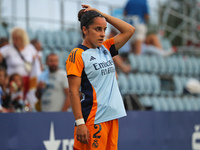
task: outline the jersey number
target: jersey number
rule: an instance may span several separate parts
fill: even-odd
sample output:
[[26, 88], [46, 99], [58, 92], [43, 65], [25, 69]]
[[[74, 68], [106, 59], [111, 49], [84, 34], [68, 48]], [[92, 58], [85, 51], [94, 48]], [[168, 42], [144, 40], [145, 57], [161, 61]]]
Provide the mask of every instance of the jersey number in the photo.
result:
[[93, 135], [93, 138], [100, 138], [101, 136], [96, 134], [100, 133], [101, 129], [101, 125], [99, 124], [97, 124], [93, 126], [95, 127], [93, 128], [98, 129], [99, 126], [99, 130]]

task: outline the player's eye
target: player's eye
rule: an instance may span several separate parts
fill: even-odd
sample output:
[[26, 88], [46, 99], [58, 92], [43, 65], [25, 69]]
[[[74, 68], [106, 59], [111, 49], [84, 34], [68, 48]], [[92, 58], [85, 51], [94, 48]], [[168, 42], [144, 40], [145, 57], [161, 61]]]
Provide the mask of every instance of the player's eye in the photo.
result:
[[96, 30], [97, 31], [101, 31], [101, 27], [97, 27]]

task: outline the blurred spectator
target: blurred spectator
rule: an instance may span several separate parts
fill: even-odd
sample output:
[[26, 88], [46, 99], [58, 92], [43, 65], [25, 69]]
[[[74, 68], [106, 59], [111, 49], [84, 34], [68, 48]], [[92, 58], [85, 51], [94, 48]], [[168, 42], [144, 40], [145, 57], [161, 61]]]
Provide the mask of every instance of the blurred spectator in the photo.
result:
[[[36, 111], [36, 107], [35, 109], [36, 104], [38, 101], [38, 99], [35, 94], [37, 88], [38, 78], [41, 73], [42, 73], [43, 69], [42, 60], [41, 62], [42, 56], [42, 48], [41, 44], [37, 39], [33, 39], [31, 42], [32, 45], [36, 48], [37, 52], [36, 56], [35, 57], [32, 65], [32, 69], [29, 77], [30, 81], [29, 79], [29, 92], [27, 94], [27, 98], [30, 104], [30, 108], [32, 112]], [[38, 69], [39, 68], [41, 69]]]
[[[0, 96], [0, 112], [4, 111], [3, 110], [2, 103], [2, 98]], [[1, 88], [0, 91], [1, 93]]]
[[[162, 56], [169, 56], [173, 54], [177, 51], [177, 48], [175, 47], [173, 47], [169, 49], [163, 49], [162, 45], [159, 38], [157, 34], [151, 33], [146, 36], [145, 40], [142, 44], [141, 46], [141, 50], [140, 54], [150, 54]], [[131, 49], [129, 45], [124, 45], [120, 50], [120, 55], [126, 58], [127, 58], [128, 54], [130, 53], [130, 49]]]
[[9, 44], [8, 41], [8, 39], [6, 38], [0, 38], [0, 48], [4, 46]]
[[6, 112], [10, 111], [11, 107], [11, 100], [10, 93], [8, 87], [9, 79], [6, 73], [6, 72], [5, 68], [1, 67], [0, 68], [0, 85], [1, 95], [2, 105], [4, 109], [4, 113], [6, 110]]
[[58, 68], [59, 64], [59, 59], [57, 55], [53, 53], [52, 53], [48, 55], [46, 59], [46, 63], [49, 69], [42, 72], [42, 73], [39, 77], [39, 81], [36, 93], [36, 95], [41, 102], [41, 111], [45, 112], [60, 111], [67, 111], [70, 105], [68, 90], [68, 82], [67, 80], [65, 71]]
[[173, 53], [177, 51], [176, 47], [172, 47], [171, 49], [164, 50], [162, 47], [161, 43], [157, 35], [155, 34], [149, 34], [146, 38], [144, 43], [142, 44], [141, 53], [142, 54], [153, 54], [163, 56], [169, 56], [173, 54]]
[[[125, 62], [121, 56], [119, 55], [115, 55], [117, 56], [113, 57], [113, 60], [115, 64], [121, 71], [125, 73], [129, 73], [131, 70], [131, 66], [129, 64], [125, 63]], [[107, 39], [109, 39], [117, 35], [119, 33], [114, 29], [112, 28], [108, 36], [107, 35]]]
[[38, 52], [40, 52], [41, 55], [42, 51], [42, 46], [40, 42], [36, 39], [32, 39], [34, 40], [31, 40], [31, 44], [35, 47]]
[[23, 81], [24, 85], [23, 90], [24, 88], [24, 94], [23, 99], [25, 99], [27, 91], [28, 91], [29, 83], [29, 74], [31, 70], [31, 65], [33, 61], [34, 57], [37, 53], [37, 52], [34, 47], [30, 44], [28, 36], [25, 30], [24, 30], [20, 28], [14, 28], [11, 33], [11, 43], [8, 45], [1, 48], [0, 53], [0, 63], [4, 57], [5, 58], [7, 66], [7, 74], [10, 76], [15, 73], [17, 73], [23, 77]]
[[109, 39], [117, 35], [118, 33], [116, 29], [112, 28], [111, 29], [105, 40], [108, 39]]
[[131, 67], [130, 64], [125, 63], [120, 55], [115, 55], [117, 56], [113, 57], [113, 60], [115, 64], [121, 71], [125, 73], [129, 73], [131, 71]]
[[11, 103], [16, 112], [21, 112], [25, 110], [25, 108], [26, 110], [25, 105], [27, 105], [27, 101], [24, 101], [23, 98], [23, 82], [22, 78], [19, 74], [15, 73], [11, 75], [10, 78], [9, 85], [9, 89], [11, 96]]
[[[128, 0], [128, 1], [124, 9], [124, 11], [125, 21], [126, 21], [134, 26], [136, 30], [134, 31], [136, 31], [132, 37], [126, 45], [128, 44], [131, 45], [131, 50], [134, 51], [135, 54], [140, 54], [141, 50], [142, 43], [144, 42], [146, 36], [147, 30], [146, 23], [149, 19], [149, 14], [147, 0]], [[134, 43], [134, 48], [133, 45], [133, 41]]]
[[[8, 39], [6, 38], [0, 38], [0, 47], [1, 49], [4, 45], [5, 46], [9, 44], [8, 42]], [[7, 67], [5, 59], [4, 58], [0, 64], [0, 66], [3, 66], [6, 70], [7, 68]]]
[[42, 46], [40, 42], [36, 39], [32, 39], [34, 40], [31, 40], [31, 44], [34, 46], [37, 51], [37, 57], [38, 57], [40, 62], [41, 70], [43, 70], [43, 67], [41, 59], [42, 61], [42, 54], [43, 56], [42, 51]]
[[[2, 108], [3, 104], [3, 100], [2, 98], [3, 94], [3, 91], [2, 86], [6, 75], [4, 67], [3, 70], [2, 67], [0, 67], [0, 111], [1, 113], [3, 110], [3, 106]], [[2, 70], [1, 72], [1, 68]]]

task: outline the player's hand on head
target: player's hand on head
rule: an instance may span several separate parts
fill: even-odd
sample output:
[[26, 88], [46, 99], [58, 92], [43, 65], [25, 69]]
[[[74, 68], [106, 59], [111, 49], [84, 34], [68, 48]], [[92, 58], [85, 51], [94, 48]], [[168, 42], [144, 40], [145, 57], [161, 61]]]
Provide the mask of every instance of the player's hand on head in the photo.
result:
[[76, 134], [77, 138], [77, 140], [81, 142], [81, 143], [88, 144], [89, 140], [89, 131], [86, 125], [84, 124], [80, 124], [82, 125], [77, 126]]
[[89, 5], [83, 4], [82, 3], [82, 8], [85, 8], [85, 12], [87, 11], [96, 10]]

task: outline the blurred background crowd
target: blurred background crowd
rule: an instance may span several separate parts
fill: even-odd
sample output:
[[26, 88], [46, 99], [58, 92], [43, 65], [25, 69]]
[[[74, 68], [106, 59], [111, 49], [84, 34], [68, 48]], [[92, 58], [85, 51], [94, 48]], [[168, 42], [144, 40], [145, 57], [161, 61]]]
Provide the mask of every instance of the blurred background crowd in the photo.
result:
[[[200, 111], [200, 84], [199, 80], [200, 70], [200, 10], [200, 0], [130, 0], [107, 2], [103, 0], [93, 1], [83, 1], [109, 14], [124, 20], [134, 26], [137, 29], [133, 36], [119, 51], [120, 54], [114, 58], [119, 86], [123, 97], [125, 106], [127, 110], [143, 110], [166, 111]], [[71, 50], [81, 42], [81, 34], [76, 16], [82, 2], [77, 0], [71, 2], [67, 0], [46, 0], [42, 1], [24, 0], [19, 1], [13, 0], [0, 0], [0, 105], [0, 112], [6, 112], [71, 111], [68, 95], [68, 86], [65, 68], [65, 62]], [[109, 25], [106, 34], [106, 38], [110, 38], [119, 33]]]

